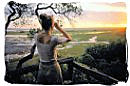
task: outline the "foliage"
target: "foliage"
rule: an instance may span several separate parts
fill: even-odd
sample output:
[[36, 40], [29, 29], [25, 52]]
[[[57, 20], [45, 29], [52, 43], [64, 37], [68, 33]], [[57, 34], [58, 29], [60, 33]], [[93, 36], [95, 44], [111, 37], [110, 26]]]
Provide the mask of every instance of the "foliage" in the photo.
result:
[[78, 4], [80, 3], [76, 3], [72, 2], [74, 3], [65, 3], [55, 4], [55, 8], [58, 8], [56, 13], [58, 14], [62, 14], [66, 17], [69, 18], [71, 12], [71, 16], [75, 16], [74, 17], [77, 15], [81, 15], [82, 9], [80, 5]]
[[35, 14], [38, 16], [39, 15], [38, 10], [42, 10], [47, 9], [49, 8], [53, 10], [52, 11], [56, 14], [62, 15], [66, 17], [70, 20], [70, 14], [71, 12], [71, 17], [75, 17], [77, 15], [81, 15], [82, 11], [82, 9], [79, 3], [78, 3], [72, 2], [74, 3], [52, 3], [49, 5], [47, 7], [45, 3], [39, 3], [37, 6], [36, 11], [35, 9]]
[[110, 75], [115, 78], [116, 78], [121, 81], [125, 81], [126, 83], [128, 76], [127, 66], [126, 55], [126, 42], [124, 41], [117, 41], [119, 42], [114, 42], [109, 45], [100, 45], [92, 47], [86, 49], [84, 54], [80, 57], [78, 61], [87, 65], [91, 67], [95, 67], [96, 68], [102, 72], [106, 73], [106, 74]]
[[89, 54], [93, 57], [95, 58], [93, 59], [102, 59], [103, 58], [109, 62], [114, 61], [118, 59], [119, 60], [123, 63], [125, 63], [126, 59], [125, 60], [126, 56], [126, 42], [124, 41], [125, 42], [118, 41], [116, 42], [114, 42], [109, 45], [100, 45], [93, 47], [89, 47], [91, 48], [86, 49], [85, 53]]
[[33, 38], [36, 33], [40, 31], [41, 30], [36, 29], [38, 30], [34, 29], [30, 29], [28, 33], [27, 34], [29, 38]]

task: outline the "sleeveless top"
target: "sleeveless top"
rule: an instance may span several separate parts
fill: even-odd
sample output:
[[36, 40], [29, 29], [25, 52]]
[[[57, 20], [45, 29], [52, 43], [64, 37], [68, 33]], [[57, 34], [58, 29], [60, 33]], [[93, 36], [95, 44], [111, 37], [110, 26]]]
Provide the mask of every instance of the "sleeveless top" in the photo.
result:
[[39, 42], [37, 38], [38, 34], [37, 32], [34, 37], [35, 38], [35, 42], [37, 47], [38, 53], [40, 57], [40, 61], [42, 62], [46, 62], [51, 60], [54, 59], [52, 60], [57, 60], [57, 52], [56, 47], [59, 43], [60, 44], [64, 43], [68, 41], [68, 38], [55, 36], [51, 36], [50, 43], [46, 44], [42, 43]]

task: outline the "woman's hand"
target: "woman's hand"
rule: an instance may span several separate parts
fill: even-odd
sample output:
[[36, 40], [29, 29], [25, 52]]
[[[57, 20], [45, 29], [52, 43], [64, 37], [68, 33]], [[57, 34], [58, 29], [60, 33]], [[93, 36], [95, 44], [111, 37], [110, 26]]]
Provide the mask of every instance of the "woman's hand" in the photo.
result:
[[58, 23], [56, 23], [54, 24], [56, 29], [60, 31], [62, 34], [63, 32], [63, 30]]
[[57, 27], [55, 28], [59, 30], [60, 27], [58, 23], [54, 23], [54, 26]]
[[53, 24], [55, 25], [56, 29], [58, 29], [63, 35], [64, 36], [69, 39], [67, 40], [70, 41], [72, 40], [72, 37], [65, 31], [60, 27], [58, 23]]

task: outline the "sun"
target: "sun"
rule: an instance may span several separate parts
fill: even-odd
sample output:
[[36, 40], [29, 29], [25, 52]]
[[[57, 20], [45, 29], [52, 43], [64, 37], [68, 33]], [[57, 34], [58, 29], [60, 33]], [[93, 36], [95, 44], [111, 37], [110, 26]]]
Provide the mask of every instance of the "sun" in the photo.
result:
[[118, 31], [121, 32], [126, 32], [126, 27], [121, 27], [123, 28], [119, 28]]

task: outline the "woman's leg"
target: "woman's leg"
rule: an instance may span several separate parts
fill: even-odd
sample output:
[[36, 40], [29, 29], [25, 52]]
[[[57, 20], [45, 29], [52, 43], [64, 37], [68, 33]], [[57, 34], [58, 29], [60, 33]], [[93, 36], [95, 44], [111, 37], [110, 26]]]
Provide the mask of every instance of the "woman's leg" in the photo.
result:
[[46, 75], [47, 70], [45, 69], [48, 69], [44, 67], [44, 64], [43, 66], [40, 62], [39, 67], [37, 78], [37, 83], [40, 84], [48, 84], [48, 82], [45, 75]]
[[49, 69], [47, 73], [46, 74], [46, 78], [49, 84], [58, 84], [62, 85], [63, 83], [62, 73], [61, 70], [60, 66], [58, 62], [57, 62], [49, 66], [48, 64]]
[[57, 84], [63, 84], [63, 80], [61, 68], [58, 62], [57, 63], [56, 61], [55, 66], [57, 73]]

